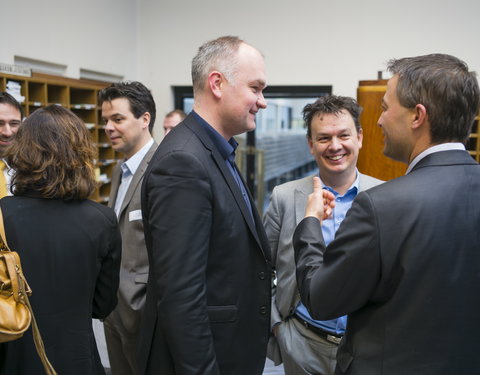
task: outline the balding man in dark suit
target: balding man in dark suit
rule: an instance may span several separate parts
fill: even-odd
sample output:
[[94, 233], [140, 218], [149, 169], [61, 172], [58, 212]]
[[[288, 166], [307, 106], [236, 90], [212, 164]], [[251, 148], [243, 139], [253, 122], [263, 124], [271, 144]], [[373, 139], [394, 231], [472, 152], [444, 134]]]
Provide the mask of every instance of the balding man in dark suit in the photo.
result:
[[235, 141], [233, 136], [255, 129], [255, 113], [266, 106], [262, 92], [266, 85], [263, 57], [258, 50], [235, 37], [223, 37], [204, 44], [200, 48], [192, 63], [194, 98], [193, 112], [165, 137], [156, 152], [145, 175], [142, 193], [142, 208], [150, 267], [145, 315], [140, 352], [140, 365], [142, 374], [183, 375], [260, 375], [264, 366], [269, 335], [271, 272], [270, 250], [260, 217], [234, 162]]

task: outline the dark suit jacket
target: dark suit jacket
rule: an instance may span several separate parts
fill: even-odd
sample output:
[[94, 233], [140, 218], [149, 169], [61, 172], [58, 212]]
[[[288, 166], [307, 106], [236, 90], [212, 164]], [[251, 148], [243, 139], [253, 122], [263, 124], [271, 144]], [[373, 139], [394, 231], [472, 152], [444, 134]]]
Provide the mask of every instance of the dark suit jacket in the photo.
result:
[[144, 178], [142, 194], [142, 210], [144, 217], [145, 235], [150, 264], [146, 309], [140, 351], [140, 365], [142, 373], [169, 375], [213, 375], [254, 375], [262, 373], [269, 334], [271, 273], [271, 265], [268, 243], [259, 216], [253, 206], [255, 223], [253, 222], [239, 188], [224, 161], [203, 128], [190, 115], [163, 140], [152, 160]]
[[[45, 345], [47, 356], [58, 373], [71, 375], [104, 374], [98, 353], [92, 328], [92, 318], [105, 318], [113, 309], [117, 302], [118, 275], [120, 262], [121, 242], [115, 214], [111, 209], [88, 200], [67, 202], [59, 199], [43, 199], [33, 196], [5, 197], [1, 201], [7, 239], [10, 248], [19, 253], [26, 278], [33, 291], [30, 301]], [[0, 362], [0, 374], [35, 375], [44, 373], [34, 346], [30, 328], [22, 338], [4, 345], [5, 357]]]
[[[146, 286], [148, 275], [148, 257], [145, 244], [143, 225], [141, 213], [141, 185], [145, 171], [158, 145], [154, 143], [142, 160], [132, 179], [123, 201], [118, 218], [122, 239], [122, 257], [120, 273], [120, 285], [118, 295], [118, 305], [106, 320], [113, 325], [119, 335], [134, 335], [138, 334], [141, 316], [145, 304]], [[112, 174], [112, 186], [109, 201], [109, 207], [114, 207], [121, 179], [120, 162], [115, 168]]]
[[359, 194], [336, 234], [335, 240], [325, 249], [318, 219], [306, 218], [297, 227], [294, 237], [297, 267], [297, 277], [302, 299], [316, 319], [329, 319], [349, 313], [346, 335], [342, 341], [337, 356], [337, 374], [400, 374], [416, 375], [479, 374], [480, 362], [478, 338], [480, 331], [480, 300], [479, 296], [480, 274], [480, 167], [465, 151], [442, 151], [427, 156], [419, 162], [409, 174]]

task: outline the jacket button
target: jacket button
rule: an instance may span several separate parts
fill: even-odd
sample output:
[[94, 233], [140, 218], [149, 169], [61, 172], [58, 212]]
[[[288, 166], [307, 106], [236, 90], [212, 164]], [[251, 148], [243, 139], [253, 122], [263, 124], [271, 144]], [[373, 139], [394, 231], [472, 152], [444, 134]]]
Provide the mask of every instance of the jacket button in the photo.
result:
[[261, 306], [260, 309], [260, 314], [265, 315], [267, 312], [267, 307], [265, 306]]
[[258, 275], [259, 279], [261, 280], [265, 280], [265, 272], [260, 272]]

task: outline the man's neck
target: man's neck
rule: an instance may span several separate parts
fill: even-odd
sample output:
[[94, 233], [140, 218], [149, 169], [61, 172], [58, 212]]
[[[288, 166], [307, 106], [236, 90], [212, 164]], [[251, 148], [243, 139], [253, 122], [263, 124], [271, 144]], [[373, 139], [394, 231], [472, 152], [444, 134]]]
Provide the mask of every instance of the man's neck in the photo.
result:
[[125, 160], [127, 160], [133, 156], [143, 148], [152, 138], [152, 137], [149, 132], [148, 137], [146, 137], [142, 138], [142, 141], [138, 143], [134, 149], [130, 152], [127, 154], [129, 155], [125, 154], [124, 155]]
[[445, 143], [441, 143], [432, 145], [416, 155], [409, 163], [406, 173], [407, 174], [414, 168], [417, 163], [429, 154], [441, 151], [458, 150], [465, 150], [465, 145], [461, 142], [447, 142]]
[[213, 113], [207, 110], [204, 110], [204, 106], [200, 104], [201, 103], [195, 102], [193, 108], [193, 110], [204, 120], [213, 128], [224, 138], [228, 141], [228, 140], [232, 138], [233, 136], [224, 131], [223, 127], [220, 126], [220, 118]]
[[408, 159], [407, 165], [409, 164], [420, 154], [431, 147], [437, 145], [432, 143], [428, 140], [429, 141], [418, 142], [415, 144], [410, 155]]
[[334, 190], [341, 195], [345, 194], [355, 181], [356, 177], [356, 169], [352, 172], [347, 174], [327, 175], [323, 176], [320, 172], [320, 177], [322, 181], [325, 185], [330, 187]]

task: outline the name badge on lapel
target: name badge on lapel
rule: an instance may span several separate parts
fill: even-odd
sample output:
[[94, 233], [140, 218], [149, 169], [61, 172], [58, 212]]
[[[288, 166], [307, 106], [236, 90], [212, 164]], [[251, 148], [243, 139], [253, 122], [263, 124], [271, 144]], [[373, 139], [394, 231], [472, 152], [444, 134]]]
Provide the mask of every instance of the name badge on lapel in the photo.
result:
[[137, 210], [133, 211], [130, 211], [129, 214], [129, 221], [143, 220], [142, 219], [142, 214], [141, 210]]

